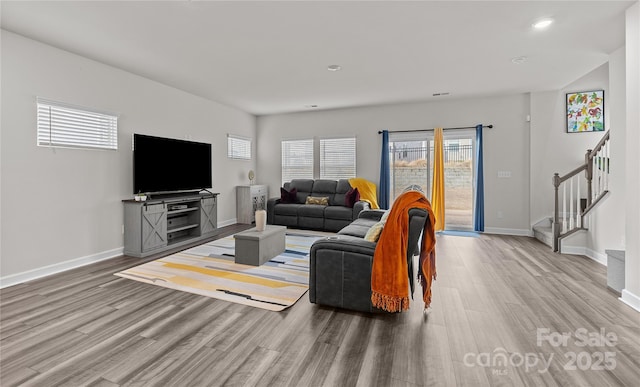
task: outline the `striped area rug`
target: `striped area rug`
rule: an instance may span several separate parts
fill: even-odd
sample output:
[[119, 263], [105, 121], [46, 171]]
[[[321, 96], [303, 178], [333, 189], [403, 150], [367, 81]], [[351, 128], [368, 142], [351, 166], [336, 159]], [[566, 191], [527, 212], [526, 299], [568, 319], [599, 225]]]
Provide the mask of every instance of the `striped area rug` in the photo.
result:
[[274, 311], [281, 311], [292, 305], [308, 291], [309, 263], [309, 255], [311, 244], [323, 236], [286, 231], [286, 251], [260, 266], [243, 265], [234, 263], [235, 240], [232, 236], [213, 241], [115, 274], [120, 277], [187, 292]]

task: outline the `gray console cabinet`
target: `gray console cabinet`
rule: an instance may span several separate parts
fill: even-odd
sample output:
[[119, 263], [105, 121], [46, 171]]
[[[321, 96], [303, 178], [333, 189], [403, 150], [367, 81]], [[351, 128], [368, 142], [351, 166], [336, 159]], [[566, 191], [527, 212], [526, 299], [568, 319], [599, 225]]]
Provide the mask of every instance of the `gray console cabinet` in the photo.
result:
[[236, 211], [237, 223], [244, 224], [250, 224], [255, 222], [255, 210], [266, 210], [266, 205], [268, 198], [268, 187], [265, 185], [249, 185], [247, 186], [236, 186]]
[[132, 200], [124, 200], [124, 254], [136, 257], [144, 257], [205, 239], [214, 236], [217, 230], [217, 194], [208, 194], [204, 195], [198, 195], [167, 197], [140, 202]]

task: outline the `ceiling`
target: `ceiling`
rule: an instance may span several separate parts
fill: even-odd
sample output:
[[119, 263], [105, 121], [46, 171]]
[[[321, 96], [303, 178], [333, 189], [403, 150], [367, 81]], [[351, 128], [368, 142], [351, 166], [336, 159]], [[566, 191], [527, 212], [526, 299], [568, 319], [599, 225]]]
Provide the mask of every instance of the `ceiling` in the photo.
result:
[[[308, 105], [318, 105], [317, 109], [338, 108], [560, 89], [608, 60], [608, 54], [624, 45], [624, 10], [636, 1], [445, 1], [372, 1], [223, 2], [222, 1], [94, 1], [60, 2], [4, 1], [0, 3], [2, 28], [194, 94], [232, 106], [256, 115], [312, 110]], [[540, 17], [553, 17], [555, 21], [548, 30], [536, 31], [530, 26]], [[342, 71], [330, 72], [326, 67], [333, 64], [342, 65]], [[511, 58], [525, 56], [525, 63], [514, 64]], [[451, 93], [446, 96], [433, 97], [433, 93]]]

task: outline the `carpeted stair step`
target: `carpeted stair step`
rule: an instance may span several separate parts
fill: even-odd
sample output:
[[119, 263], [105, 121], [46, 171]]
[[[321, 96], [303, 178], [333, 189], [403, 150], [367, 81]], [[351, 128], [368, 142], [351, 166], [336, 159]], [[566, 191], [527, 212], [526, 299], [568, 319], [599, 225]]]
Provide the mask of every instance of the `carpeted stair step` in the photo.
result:
[[551, 226], [541, 225], [535, 225], [533, 228], [534, 237], [543, 243], [550, 247], [553, 247], [553, 232]]

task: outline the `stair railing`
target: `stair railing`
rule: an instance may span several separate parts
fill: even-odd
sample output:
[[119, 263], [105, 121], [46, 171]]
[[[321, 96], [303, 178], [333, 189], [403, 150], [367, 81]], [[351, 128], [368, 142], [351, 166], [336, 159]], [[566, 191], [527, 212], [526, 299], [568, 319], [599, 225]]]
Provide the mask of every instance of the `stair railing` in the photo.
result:
[[[561, 239], [581, 230], [586, 230], [585, 223], [585, 217], [608, 192], [609, 174], [609, 134], [608, 130], [593, 150], [587, 150], [584, 163], [565, 175], [561, 176], [556, 172], [553, 177], [554, 193], [554, 213], [552, 230], [553, 234], [553, 252], [559, 251]], [[586, 186], [586, 196], [582, 199], [581, 188], [583, 181]]]

